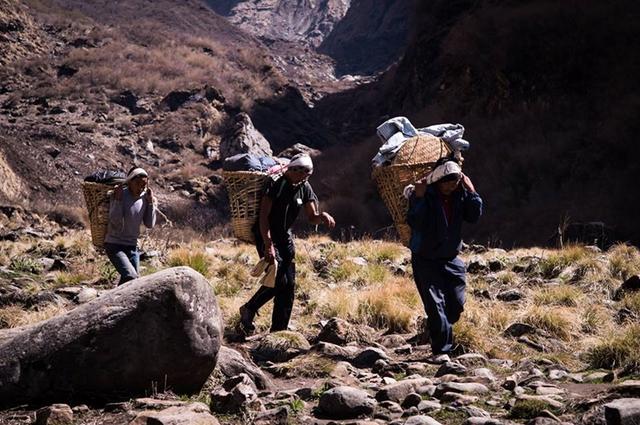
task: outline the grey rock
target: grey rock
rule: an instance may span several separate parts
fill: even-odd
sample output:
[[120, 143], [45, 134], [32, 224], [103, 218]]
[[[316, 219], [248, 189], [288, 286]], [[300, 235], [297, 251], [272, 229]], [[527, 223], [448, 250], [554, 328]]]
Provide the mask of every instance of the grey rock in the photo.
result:
[[442, 425], [441, 423], [429, 416], [421, 415], [417, 416], [414, 416], [410, 418], [405, 421], [404, 425]]
[[441, 409], [442, 407], [440, 403], [436, 401], [430, 400], [422, 400], [417, 406], [419, 412], [423, 413]]
[[280, 152], [277, 156], [281, 158], [291, 158], [298, 154], [304, 153], [308, 155], [313, 158], [318, 156], [322, 153], [319, 150], [312, 148], [301, 143], [295, 143], [294, 145]]
[[628, 380], [614, 386], [611, 391], [619, 393], [625, 395], [636, 396], [640, 396], [640, 380]]
[[401, 404], [402, 407], [406, 409], [407, 408], [411, 407], [418, 406], [422, 399], [421, 395], [417, 393], [409, 393], [405, 398]]
[[249, 385], [240, 383], [228, 391], [222, 388], [213, 391], [210, 395], [211, 400], [210, 403], [211, 411], [218, 413], [238, 413], [249, 409], [249, 404], [258, 398], [257, 394], [253, 388]]
[[525, 334], [531, 334], [536, 332], [536, 328], [530, 325], [523, 323], [513, 323], [503, 332], [506, 336], [519, 337]]
[[382, 349], [374, 347], [367, 347], [357, 354], [353, 361], [354, 366], [362, 368], [372, 368], [377, 360], [382, 360], [389, 361], [389, 358], [386, 353]]
[[604, 412], [607, 425], [635, 425], [640, 423], [640, 398], [620, 398], [604, 405]]
[[397, 403], [389, 400], [386, 400], [379, 403], [378, 406], [387, 410], [393, 413], [399, 414], [403, 412], [403, 409], [400, 404]]
[[502, 423], [501, 421], [488, 417], [468, 417], [463, 424], [464, 425], [501, 425]]
[[220, 159], [224, 159], [234, 155], [247, 153], [259, 156], [271, 156], [273, 152], [269, 143], [265, 137], [255, 128], [248, 114], [243, 112], [236, 115], [233, 131], [226, 135], [222, 140], [220, 144]]
[[272, 384], [269, 378], [251, 360], [243, 357], [242, 354], [235, 350], [225, 346], [222, 346], [219, 351], [216, 369], [221, 372], [224, 376], [228, 378], [242, 374], [247, 374], [255, 384], [258, 389], [265, 390], [271, 388]]
[[145, 411], [138, 414], [128, 425], [146, 425], [150, 424], [159, 425], [219, 425], [218, 420], [210, 414], [209, 408], [203, 403], [196, 402], [185, 406], [180, 406], [170, 407], [160, 411]]
[[427, 378], [417, 378], [415, 379], [406, 379], [393, 384], [382, 387], [376, 394], [375, 398], [379, 401], [390, 400], [399, 403], [403, 401], [408, 394], [415, 392], [419, 388], [425, 386], [432, 385], [432, 381]]
[[55, 404], [50, 406], [44, 407], [36, 411], [36, 418], [35, 425], [73, 425], [73, 412], [69, 405], [65, 404]]
[[357, 417], [361, 415], [367, 415], [372, 414], [376, 405], [376, 401], [365, 391], [359, 389], [346, 386], [340, 386], [331, 389], [322, 394], [319, 401], [318, 408], [321, 413], [325, 416], [337, 419], [344, 419]]
[[254, 418], [252, 423], [256, 425], [285, 425], [289, 424], [289, 420], [290, 416], [288, 407], [281, 406], [276, 408], [265, 411], [260, 413]]
[[257, 391], [255, 384], [248, 375], [243, 373], [239, 375], [232, 377], [228, 379], [222, 384], [222, 388], [226, 390], [226, 391], [230, 391], [238, 385], [241, 384], [246, 385], [252, 388], [256, 393]]
[[322, 341], [332, 343], [338, 345], [345, 345], [351, 342], [365, 343], [373, 339], [374, 332], [371, 328], [364, 326], [357, 326], [339, 318], [332, 318], [324, 325], [317, 338], [318, 342]]
[[496, 295], [496, 298], [502, 301], [506, 302], [517, 301], [525, 297], [521, 290], [514, 289], [510, 289], [501, 292]]
[[303, 335], [297, 332], [287, 331], [280, 331], [266, 335], [251, 352], [253, 357], [260, 361], [284, 362], [301, 354], [308, 352], [311, 347]]
[[495, 382], [496, 381], [496, 377], [495, 376], [491, 370], [487, 368], [477, 368], [472, 371], [473, 376], [481, 381], [486, 384], [487, 383]]
[[92, 300], [98, 297], [98, 292], [96, 289], [87, 287], [83, 287], [78, 293], [76, 297], [75, 296], [75, 301], [80, 304], [83, 304]]
[[221, 317], [215, 295], [210, 285], [202, 275], [187, 267], [177, 267], [129, 282], [65, 314], [10, 333], [0, 332], [0, 368], [0, 403], [8, 404], [87, 397], [102, 399], [132, 397], [145, 394], [153, 382], [168, 386], [177, 392], [187, 394], [199, 391], [215, 366], [222, 336]]
[[332, 343], [320, 342], [315, 344], [311, 349], [325, 356], [330, 357], [337, 359], [346, 360], [354, 358], [360, 350], [357, 346], [347, 346], [343, 347]]
[[455, 403], [458, 405], [467, 405], [475, 403], [480, 399], [476, 396], [472, 396], [455, 392], [446, 392], [441, 394], [438, 397], [442, 402]]
[[459, 363], [450, 361], [442, 364], [435, 374], [435, 377], [440, 377], [448, 374], [459, 375], [463, 375], [467, 373], [467, 368], [463, 365]]
[[131, 404], [134, 409], [155, 410], [162, 410], [170, 407], [183, 406], [189, 404], [183, 401], [177, 400], [170, 400], [158, 399], [147, 397], [145, 398], [140, 398], [133, 400]]
[[452, 392], [468, 394], [485, 394], [489, 392], [489, 388], [482, 384], [478, 383], [467, 383], [449, 382], [445, 382], [437, 386], [435, 394], [436, 397], [447, 392]]
[[490, 418], [490, 413], [478, 407], [469, 405], [470, 406], [463, 406], [459, 408], [459, 410], [465, 413], [470, 417], [479, 417]]
[[487, 365], [488, 361], [487, 357], [481, 354], [477, 353], [466, 353], [455, 358], [455, 361], [459, 363], [468, 367], [477, 366], [483, 366]]

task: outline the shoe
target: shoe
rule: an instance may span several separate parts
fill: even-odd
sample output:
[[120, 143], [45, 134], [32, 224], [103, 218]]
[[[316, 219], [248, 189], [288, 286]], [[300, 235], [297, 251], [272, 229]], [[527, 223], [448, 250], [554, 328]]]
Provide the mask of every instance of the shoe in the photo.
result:
[[246, 305], [242, 305], [239, 310], [240, 316], [240, 323], [241, 327], [245, 334], [249, 335], [255, 332], [255, 326], [253, 325], [253, 321], [255, 313], [250, 310]]

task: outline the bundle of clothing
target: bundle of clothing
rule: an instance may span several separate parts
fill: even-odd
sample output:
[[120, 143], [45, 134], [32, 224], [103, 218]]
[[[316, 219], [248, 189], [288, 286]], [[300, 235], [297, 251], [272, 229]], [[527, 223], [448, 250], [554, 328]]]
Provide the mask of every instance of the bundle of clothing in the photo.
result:
[[239, 154], [226, 158], [223, 163], [223, 171], [248, 171], [268, 173], [276, 172], [284, 168], [289, 163], [289, 159], [285, 158], [275, 158], [267, 156], [259, 156], [247, 153]]
[[372, 160], [372, 165], [375, 167], [391, 164], [397, 153], [407, 140], [420, 135], [428, 134], [441, 138], [451, 149], [455, 155], [468, 149], [470, 145], [468, 141], [462, 138], [465, 130], [461, 124], [438, 124], [416, 129], [406, 117], [396, 117], [386, 121], [377, 128], [377, 134], [383, 143], [377, 154]]
[[127, 180], [127, 176], [124, 172], [120, 171], [106, 170], [99, 170], [84, 178], [84, 182], [89, 182], [105, 184], [110, 185], [118, 185], [123, 183]]

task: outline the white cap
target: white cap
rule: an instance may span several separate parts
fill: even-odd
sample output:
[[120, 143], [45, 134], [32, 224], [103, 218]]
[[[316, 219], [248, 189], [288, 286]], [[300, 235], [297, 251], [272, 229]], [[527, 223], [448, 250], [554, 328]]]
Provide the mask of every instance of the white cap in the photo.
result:
[[431, 173], [427, 176], [426, 181], [427, 184], [432, 184], [437, 182], [443, 178], [450, 175], [455, 174], [461, 175], [462, 171], [460, 165], [453, 161], [448, 161], [434, 169]]
[[288, 167], [302, 167], [306, 168], [309, 172], [313, 172], [313, 164], [312, 160], [310, 156], [306, 154], [298, 154], [291, 158], [291, 160], [287, 166]]
[[128, 182], [139, 176], [148, 177], [148, 173], [142, 168], [135, 168], [130, 171], [128, 175], [127, 174], [126, 182]]

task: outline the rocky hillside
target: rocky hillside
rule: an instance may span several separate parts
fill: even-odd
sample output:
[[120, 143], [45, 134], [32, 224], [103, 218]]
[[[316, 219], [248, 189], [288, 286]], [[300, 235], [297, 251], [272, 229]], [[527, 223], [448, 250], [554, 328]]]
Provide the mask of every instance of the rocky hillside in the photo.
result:
[[[563, 222], [602, 222], [613, 229], [619, 239], [640, 242], [636, 217], [640, 204], [629, 184], [640, 171], [634, 158], [640, 153], [634, 139], [638, 130], [636, 120], [629, 118], [638, 108], [638, 69], [640, 60], [637, 51], [626, 47], [638, 39], [638, 17], [640, 11], [637, 2], [625, 1], [605, 4], [597, 1], [582, 2], [579, 7], [572, 3], [541, 0], [527, 3], [483, 1], [440, 1], [418, 2], [413, 39], [402, 61], [377, 83], [328, 98], [316, 108], [319, 114], [330, 119], [330, 111], [342, 110], [338, 120], [327, 126], [342, 129], [342, 139], [363, 141], [352, 153], [336, 152], [334, 158], [372, 158], [379, 145], [370, 130], [389, 116], [406, 115], [418, 126], [447, 122], [463, 123], [467, 129], [465, 135], [473, 143], [464, 166], [487, 202], [486, 214], [480, 225], [466, 230], [478, 240], [505, 244], [546, 244]], [[357, 192], [349, 190], [340, 202], [350, 202], [354, 209], [375, 210], [375, 189], [364, 184]], [[332, 168], [341, 170], [337, 180], [366, 182], [370, 173], [366, 167], [346, 161]], [[385, 225], [374, 216], [369, 223], [353, 222], [373, 231]]]
[[[93, 347], [114, 340], [120, 331], [128, 343], [113, 345], [118, 349], [83, 353], [73, 374], [91, 374], [82, 384], [88, 387], [101, 380], [101, 392], [52, 393], [50, 387], [27, 386], [29, 393], [42, 396], [41, 402], [0, 412], [0, 423], [15, 425], [37, 419], [43, 423], [111, 424], [120, 423], [173, 423], [169, 419], [211, 424], [325, 424], [335, 421], [375, 424], [498, 424], [547, 423], [608, 425], [634, 423], [615, 420], [617, 414], [637, 418], [640, 340], [638, 336], [640, 254], [636, 248], [620, 244], [605, 252], [593, 247], [574, 246], [561, 250], [528, 249], [507, 251], [471, 245], [462, 253], [469, 269], [466, 310], [455, 329], [458, 346], [455, 357], [433, 359], [423, 329], [423, 308], [413, 282], [408, 250], [397, 244], [370, 240], [341, 244], [319, 236], [297, 241], [297, 291], [291, 331], [269, 334], [270, 304], [257, 317], [258, 334], [245, 341], [235, 332], [239, 308], [258, 285], [248, 273], [257, 260], [253, 247], [224, 240], [179, 244], [168, 242], [162, 233], [147, 234], [142, 240], [144, 279], [112, 290], [117, 274], [107, 260], [91, 248], [88, 232], [63, 228], [50, 220], [18, 208], [0, 210], [0, 353], [13, 338], [28, 338], [35, 329], [52, 332], [47, 323], [65, 324], [65, 330], [48, 347], [47, 358], [64, 368], [74, 363], [71, 357], [60, 358], [53, 348], [78, 354], [80, 343], [62, 346], [74, 325], [80, 341], [90, 334]], [[204, 318], [175, 314], [183, 309], [184, 297], [169, 289], [190, 282], [188, 304], [206, 303], [209, 321], [219, 307], [225, 324], [216, 365], [200, 392], [189, 385], [202, 385], [207, 340], [199, 337], [177, 350], [158, 348], [149, 362], [142, 347], [167, 339], [182, 340], [182, 332], [196, 326], [207, 336]], [[105, 360], [115, 353], [145, 366], [129, 371], [127, 389], [117, 385], [121, 395], [113, 394], [113, 380], [81, 362], [96, 355]], [[156, 376], [154, 366], [171, 359], [168, 384], [147, 382], [141, 388], [132, 377]], [[110, 312], [118, 298], [118, 313], [93, 325], [83, 319]], [[186, 365], [189, 379], [176, 383], [185, 366], [180, 354], [194, 364]], [[186, 264], [205, 276], [209, 282], [184, 269], [165, 269]], [[34, 376], [40, 382], [55, 377], [55, 371]], [[137, 300], [144, 285], [150, 286], [142, 304]], [[37, 345], [29, 344], [30, 355], [39, 356]], [[154, 339], [136, 337], [156, 332]], [[0, 362], [0, 373], [6, 373], [6, 363]], [[26, 397], [22, 391], [10, 397]]]

